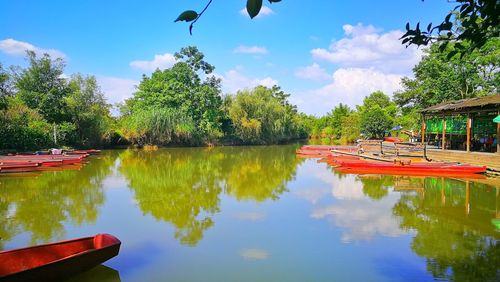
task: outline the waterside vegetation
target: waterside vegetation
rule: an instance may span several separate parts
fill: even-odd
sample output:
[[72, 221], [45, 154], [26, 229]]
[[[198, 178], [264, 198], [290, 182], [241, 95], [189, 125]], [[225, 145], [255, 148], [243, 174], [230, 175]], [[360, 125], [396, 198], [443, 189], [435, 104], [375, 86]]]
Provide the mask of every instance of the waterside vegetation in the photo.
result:
[[182, 48], [175, 56], [177, 61], [172, 68], [154, 71], [150, 76], [144, 75], [133, 96], [118, 106], [120, 114], [116, 116], [111, 115], [112, 105], [108, 104], [94, 76], [86, 76], [78, 73], [67, 77], [64, 73], [65, 62], [61, 59], [53, 59], [47, 54], [39, 57], [33, 52], [27, 52], [28, 68], [12, 67], [6, 69], [0, 64], [0, 149], [30, 150], [65, 146], [82, 148], [111, 146], [121, 144], [164, 146], [199, 146], [229, 144], [278, 144], [306, 138], [321, 138], [327, 142], [350, 143], [359, 138], [382, 138], [394, 125], [418, 132], [420, 125], [420, 109], [445, 101], [497, 94], [500, 83], [500, 39], [491, 37], [482, 47], [464, 55], [455, 54], [456, 46], [451, 42], [444, 50], [435, 44], [425, 50], [423, 58], [413, 69], [413, 78], [405, 77], [401, 80], [402, 90], [394, 94], [392, 98], [380, 91], [376, 91], [365, 97], [362, 104], [352, 108], [341, 103], [321, 118], [298, 112], [297, 107], [288, 100], [289, 95], [278, 86], [268, 87], [261, 86], [223, 95], [221, 88], [221, 81], [213, 72], [215, 67], [204, 60], [204, 55], [195, 47]]

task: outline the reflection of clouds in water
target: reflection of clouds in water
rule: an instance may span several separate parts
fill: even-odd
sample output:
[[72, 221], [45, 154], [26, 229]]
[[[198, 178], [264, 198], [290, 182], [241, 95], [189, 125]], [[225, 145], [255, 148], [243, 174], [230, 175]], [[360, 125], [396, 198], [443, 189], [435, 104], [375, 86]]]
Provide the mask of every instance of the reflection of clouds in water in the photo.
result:
[[[327, 166], [324, 170], [318, 169], [318, 165], [327, 165], [325, 164], [319, 164], [315, 163], [310, 163], [310, 166], [304, 166], [304, 173], [323, 182], [331, 187], [332, 194], [335, 198], [340, 199], [361, 199], [365, 198], [362, 189], [362, 184], [358, 181], [354, 175], [345, 175], [341, 178], [337, 176]], [[308, 193], [314, 194], [320, 191], [311, 191]], [[308, 192], [301, 191], [296, 194], [302, 193], [307, 194]], [[305, 197], [309, 196], [313, 195], [303, 195], [307, 200], [312, 200]]]
[[312, 204], [316, 204], [322, 197], [326, 195], [330, 192], [328, 188], [308, 188], [308, 189], [296, 191], [295, 193], [298, 197], [306, 200], [312, 203]]
[[237, 219], [247, 221], [259, 221], [264, 219], [266, 215], [265, 213], [261, 212], [242, 212], [234, 215]]
[[343, 200], [347, 200], [362, 199], [366, 198], [363, 192], [363, 186], [361, 182], [357, 181], [357, 179], [351, 175], [348, 176], [341, 179], [340, 178], [336, 178], [333, 184], [332, 190], [332, 194], [335, 198]]
[[330, 184], [334, 182], [337, 177], [335, 176], [331, 170], [327, 165], [328, 164], [322, 163], [318, 164], [315, 160], [308, 160], [301, 168], [301, 173], [308, 176], [308, 177], [312, 177], [317, 179], [325, 183]]
[[268, 258], [269, 254], [268, 252], [262, 249], [244, 249], [239, 252], [240, 256], [248, 260], [263, 260]]
[[392, 209], [397, 199], [395, 194], [393, 197], [389, 196], [381, 200], [375, 202], [367, 199], [352, 201], [344, 201], [335, 205], [331, 205], [320, 208], [314, 209], [311, 215], [312, 218], [320, 219], [325, 218], [340, 227], [346, 228], [342, 238], [342, 242], [348, 242], [356, 240], [369, 240], [376, 235], [380, 235], [390, 237], [394, 237], [406, 234], [399, 227], [399, 220], [392, 216]]
[[124, 188], [128, 186], [128, 182], [127, 181], [123, 176], [116, 173], [112, 173], [114, 174], [110, 176], [105, 178], [102, 183], [102, 187], [105, 189], [117, 189]]

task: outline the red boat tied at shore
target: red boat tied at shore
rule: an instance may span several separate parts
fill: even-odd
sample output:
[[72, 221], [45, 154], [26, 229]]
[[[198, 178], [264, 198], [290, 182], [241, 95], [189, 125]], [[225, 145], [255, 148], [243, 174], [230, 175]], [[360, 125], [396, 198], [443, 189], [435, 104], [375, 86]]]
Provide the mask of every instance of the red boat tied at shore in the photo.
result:
[[61, 281], [69, 278], [77, 274], [88, 270], [118, 255], [121, 243], [119, 239], [109, 234], [98, 234], [92, 237], [87, 237], [41, 245], [11, 250], [0, 252], [0, 281]]

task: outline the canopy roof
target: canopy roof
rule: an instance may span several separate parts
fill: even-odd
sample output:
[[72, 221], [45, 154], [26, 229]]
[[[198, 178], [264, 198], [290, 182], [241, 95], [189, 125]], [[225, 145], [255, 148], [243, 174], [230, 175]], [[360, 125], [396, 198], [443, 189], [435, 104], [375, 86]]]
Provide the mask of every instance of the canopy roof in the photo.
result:
[[425, 114], [427, 113], [450, 112], [464, 111], [481, 109], [490, 108], [493, 110], [500, 110], [500, 94], [481, 97], [445, 102], [441, 103], [427, 108], [420, 111]]

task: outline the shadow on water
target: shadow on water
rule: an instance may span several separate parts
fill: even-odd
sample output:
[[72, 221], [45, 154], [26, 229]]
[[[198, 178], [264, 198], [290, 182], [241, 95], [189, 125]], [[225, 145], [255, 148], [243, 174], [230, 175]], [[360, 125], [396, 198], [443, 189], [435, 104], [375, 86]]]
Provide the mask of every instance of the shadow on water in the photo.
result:
[[[120, 273], [116, 270], [110, 267], [104, 265], [100, 265], [90, 270], [80, 274], [66, 281], [69, 282], [92, 282], [96, 281], [105, 282], [119, 282], [121, 281], [120, 277]], [[95, 279], [98, 277], [98, 280]]]
[[64, 238], [65, 232], [65, 224], [70, 223], [77, 226], [95, 222], [99, 215], [99, 208], [105, 203], [102, 182], [111, 171], [112, 166], [117, 155], [113, 152], [92, 158], [90, 163], [77, 170], [46, 172], [41, 173], [34, 177], [16, 177], [12, 175], [8, 177], [0, 176], [0, 229], [0, 250], [4, 248], [3, 244], [19, 234], [30, 233], [31, 244], [43, 243]]
[[261, 202], [269, 199], [276, 200], [287, 190], [286, 184], [294, 178], [296, 169], [301, 160], [295, 157], [294, 152], [295, 148], [291, 146], [262, 146], [260, 147], [248, 147], [243, 150], [237, 147], [197, 148], [186, 148], [166, 149], [152, 152], [129, 150], [123, 152], [120, 156], [121, 162], [120, 171], [129, 182], [130, 189], [134, 192], [135, 200], [142, 211], [160, 220], [171, 223], [176, 229], [175, 236], [182, 244], [194, 246], [203, 238], [203, 232], [214, 225], [212, 216], [220, 211], [221, 194], [223, 193], [242, 201], [252, 201]]

